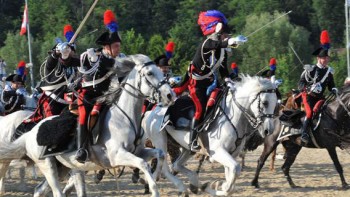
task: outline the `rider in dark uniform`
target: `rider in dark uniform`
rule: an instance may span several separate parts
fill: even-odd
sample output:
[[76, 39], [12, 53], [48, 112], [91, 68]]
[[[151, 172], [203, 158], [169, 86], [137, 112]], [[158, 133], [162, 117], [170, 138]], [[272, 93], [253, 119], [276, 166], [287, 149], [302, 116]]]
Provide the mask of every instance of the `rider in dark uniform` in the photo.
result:
[[225, 48], [232, 46], [237, 46], [244, 43], [247, 39], [243, 36], [239, 36], [235, 38], [228, 38], [227, 29], [227, 20], [221, 12], [214, 10], [210, 10], [205, 12], [201, 12], [199, 16], [198, 23], [200, 26], [204, 36], [208, 37], [199, 44], [194, 57], [188, 69], [188, 79], [184, 78], [184, 80], [178, 88], [174, 88], [175, 93], [178, 95], [185, 89], [183, 87], [187, 85], [190, 92], [190, 95], [195, 105], [195, 115], [193, 119], [191, 127], [189, 147], [191, 151], [199, 151], [200, 147], [197, 141], [197, 134], [196, 127], [199, 125], [203, 118], [205, 111], [208, 99], [212, 91], [217, 85], [218, 78], [217, 69], [221, 75], [222, 79], [229, 78], [229, 72], [227, 66], [227, 55]]
[[[271, 57], [269, 65], [269, 69], [266, 70], [261, 73], [260, 76], [264, 77], [271, 80], [275, 85], [276, 83], [280, 85], [281, 82], [279, 81], [275, 81], [277, 80], [275, 76], [277, 65], [276, 59]], [[282, 96], [279, 90], [278, 89], [278, 85], [276, 85], [276, 94], [279, 101], [281, 101], [282, 97]]]
[[71, 25], [64, 25], [64, 34], [68, 42], [63, 42], [57, 38], [58, 43], [47, 53], [49, 54], [41, 69], [41, 80], [40, 87], [36, 89], [43, 92], [38, 102], [38, 108], [30, 119], [26, 120], [27, 123], [32, 122], [37, 123], [41, 120], [47, 117], [60, 114], [63, 108], [65, 108], [69, 103], [65, 97], [70, 90], [68, 89], [67, 84], [71, 83], [75, 75], [77, 67], [80, 65], [79, 55], [78, 57], [75, 53], [75, 49], [76, 47], [74, 43], [69, 44], [70, 41], [74, 34], [73, 29]]
[[87, 147], [88, 141], [87, 134], [88, 136], [86, 121], [91, 111], [92, 116], [100, 111], [101, 103], [96, 102], [96, 98], [104, 94], [103, 92], [107, 91], [111, 81], [110, 77], [113, 73], [113, 68], [115, 68], [115, 58], [119, 57], [120, 52], [121, 40], [117, 30], [118, 28], [114, 14], [111, 10], [107, 10], [104, 14], [104, 21], [106, 26], [109, 30], [105, 32], [96, 40], [96, 44], [102, 46], [102, 48], [96, 49], [91, 48], [84, 52], [81, 56], [82, 65], [78, 69], [82, 79], [81, 84], [81, 89], [79, 89], [78, 107], [79, 113], [79, 122], [77, 134], [77, 142], [78, 150], [75, 157], [77, 161], [84, 163], [88, 157]]
[[25, 104], [25, 100], [24, 95], [28, 94], [27, 93], [24, 87], [24, 82], [21, 75], [13, 74], [6, 78], [6, 81], [10, 81], [11, 85], [6, 84], [4, 89], [2, 92], [1, 97], [1, 101], [3, 102], [5, 110], [5, 115], [9, 114], [16, 111], [21, 110], [23, 105]]
[[299, 89], [302, 93], [302, 98], [306, 115], [305, 121], [303, 123], [301, 140], [306, 144], [308, 143], [309, 139], [309, 135], [307, 129], [310, 124], [311, 124], [312, 118], [313, 109], [317, 102], [325, 98], [323, 95], [326, 88], [330, 91], [336, 91], [333, 75], [334, 72], [332, 68], [328, 66], [329, 60], [330, 60], [329, 53], [329, 49], [330, 47], [328, 34], [325, 29], [321, 34], [321, 46], [311, 54], [317, 57], [317, 61], [316, 65], [305, 65], [304, 68], [305, 69], [301, 76], [299, 83]]

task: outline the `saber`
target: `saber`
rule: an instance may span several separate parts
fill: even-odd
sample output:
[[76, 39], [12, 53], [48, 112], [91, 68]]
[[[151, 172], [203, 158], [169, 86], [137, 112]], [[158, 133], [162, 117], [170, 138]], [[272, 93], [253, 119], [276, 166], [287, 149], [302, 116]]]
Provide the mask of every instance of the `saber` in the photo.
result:
[[291, 13], [293, 11], [291, 10], [286, 13], [282, 15], [271, 21], [263, 26], [259, 28], [253, 32], [251, 33], [247, 36], [245, 37], [247, 38], [259, 31], [272, 23], [285, 16]]
[[71, 39], [69, 43], [70, 44], [72, 44], [75, 40], [77, 36], [80, 32], [86, 21], [90, 15], [96, 5], [98, 1], [99, 0], [95, 0], [94, 2], [88, 11], [83, 20], [80, 24], [78, 28]]
[[294, 49], [291, 44], [291, 42], [288, 42], [288, 44], [291, 49], [301, 64], [303, 67], [304, 64]]

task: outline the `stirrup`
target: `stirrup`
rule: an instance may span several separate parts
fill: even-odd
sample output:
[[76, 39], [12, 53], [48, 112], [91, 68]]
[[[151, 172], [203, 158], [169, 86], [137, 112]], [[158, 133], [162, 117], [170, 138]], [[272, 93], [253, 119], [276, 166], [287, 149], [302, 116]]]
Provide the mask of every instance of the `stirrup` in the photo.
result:
[[190, 150], [193, 152], [199, 152], [201, 150], [201, 146], [199, 145], [197, 140], [194, 140], [190, 145]]
[[[79, 148], [81, 149], [78, 149], [75, 155], [75, 159], [80, 163], [85, 163], [87, 161], [89, 154], [87, 150], [88, 149], [83, 148]], [[86, 159], [80, 158], [84, 156], [84, 152], [86, 156], [86, 158], [84, 158]], [[80, 153], [82, 154], [79, 154]]]
[[310, 136], [306, 133], [305, 133], [301, 135], [301, 141], [306, 144], [309, 142], [310, 138]]

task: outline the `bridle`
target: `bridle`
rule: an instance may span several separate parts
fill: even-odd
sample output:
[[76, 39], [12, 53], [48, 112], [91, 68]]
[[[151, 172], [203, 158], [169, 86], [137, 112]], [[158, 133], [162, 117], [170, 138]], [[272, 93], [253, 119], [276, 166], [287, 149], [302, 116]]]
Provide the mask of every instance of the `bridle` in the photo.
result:
[[275, 114], [274, 113], [270, 114], [267, 114], [263, 112], [263, 107], [261, 107], [261, 94], [264, 93], [276, 93], [276, 90], [274, 89], [266, 89], [268, 90], [263, 90], [256, 94], [255, 98], [250, 102], [249, 107], [254, 102], [257, 100], [258, 100], [258, 108], [259, 114], [256, 118], [253, 114], [252, 116], [251, 110], [245, 108], [240, 104], [238, 102], [235, 96], [235, 94], [233, 94], [232, 98], [235, 104], [243, 113], [243, 114], [247, 119], [251, 126], [255, 129], [256, 129], [263, 123], [263, 119], [266, 118], [274, 118], [275, 116]]
[[[134, 87], [134, 86], [130, 84], [125, 82], [123, 83], [121, 83], [121, 88], [129, 94], [135, 97], [140, 98], [146, 98], [152, 102], [159, 102], [161, 98], [160, 90], [159, 90], [163, 85], [167, 84], [167, 82], [166, 78], [165, 78], [159, 82], [156, 86], [151, 83], [147, 78], [145, 74], [141, 72], [143, 68], [147, 67], [148, 66], [156, 64], [152, 61], [149, 62], [145, 63], [143, 63], [141, 68], [138, 72], [139, 76], [139, 81], [138, 79], [137, 87]], [[152, 93], [148, 96], [141, 92], [142, 78], [143, 77], [144, 77], [146, 84], [152, 89]], [[125, 89], [125, 85], [129, 86], [130, 87], [138, 93], [135, 94]]]

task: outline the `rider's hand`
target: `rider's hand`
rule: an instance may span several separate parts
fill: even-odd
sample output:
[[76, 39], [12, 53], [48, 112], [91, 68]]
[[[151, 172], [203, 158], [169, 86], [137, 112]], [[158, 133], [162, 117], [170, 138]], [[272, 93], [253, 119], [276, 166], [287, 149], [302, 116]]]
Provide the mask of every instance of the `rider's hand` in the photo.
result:
[[233, 38], [229, 38], [228, 43], [229, 46], [240, 45], [241, 45], [248, 41], [248, 40], [245, 36], [241, 35], [238, 36]]
[[88, 58], [89, 60], [94, 63], [97, 62], [98, 58], [97, 53], [96, 55], [95, 49], [91, 48], [89, 48], [88, 50], [87, 48], [87, 52]]
[[17, 96], [18, 95], [22, 95], [26, 94], [26, 92], [24, 88], [18, 88], [16, 91]]

